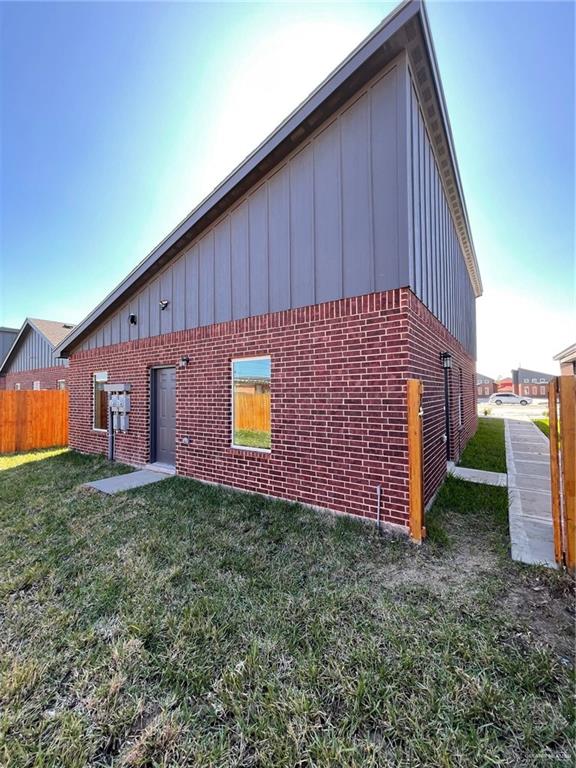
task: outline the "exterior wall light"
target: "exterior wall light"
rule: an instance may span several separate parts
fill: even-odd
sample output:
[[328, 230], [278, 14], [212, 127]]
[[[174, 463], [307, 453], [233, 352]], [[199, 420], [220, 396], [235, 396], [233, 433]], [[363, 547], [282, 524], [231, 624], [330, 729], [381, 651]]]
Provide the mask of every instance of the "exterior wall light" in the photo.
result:
[[440, 360], [444, 369], [448, 369], [452, 368], [452, 357], [449, 352], [444, 352], [440, 354]]
[[188, 365], [190, 360], [188, 356], [182, 356], [180, 359], [179, 363], [179, 367], [182, 368], [186, 368]]
[[137, 318], [136, 314], [131, 313], [130, 315], [129, 313], [129, 321], [130, 325], [136, 325], [137, 323]]
[[161, 299], [159, 303], [160, 307], [161, 310], [165, 310], [167, 307], [169, 303], [169, 301], [165, 299]]

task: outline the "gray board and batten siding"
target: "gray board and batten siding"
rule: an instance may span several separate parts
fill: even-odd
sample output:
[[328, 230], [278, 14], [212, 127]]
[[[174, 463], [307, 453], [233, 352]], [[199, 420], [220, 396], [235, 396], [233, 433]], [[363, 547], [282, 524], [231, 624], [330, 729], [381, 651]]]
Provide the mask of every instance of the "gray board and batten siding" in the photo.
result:
[[[166, 333], [374, 292], [409, 286], [463, 344], [474, 355], [474, 294], [453, 225], [444, 219], [448, 207], [423, 124], [422, 146], [427, 145], [425, 180], [420, 197], [412, 198], [420, 188], [405, 177], [420, 168], [413, 155], [413, 108], [409, 95], [411, 90], [406, 56], [401, 55], [383, 70], [212, 225], [81, 342], [80, 349], [85, 350]], [[430, 219], [436, 235], [419, 239], [410, 235], [415, 210]], [[440, 253], [440, 216], [445, 229], [444, 245], [451, 253]], [[444, 281], [441, 286], [438, 262], [444, 263]], [[169, 301], [166, 309], [160, 310], [160, 299]], [[129, 314], [136, 314], [136, 324], [129, 324]], [[434, 197], [428, 187], [434, 174]]]
[[15, 329], [0, 327], [0, 363], [2, 362], [12, 346], [18, 334], [19, 329]]
[[476, 327], [475, 296], [443, 186], [435, 156], [415, 90], [411, 81], [409, 112], [409, 196], [411, 200], [409, 208], [410, 256], [410, 279], [409, 286], [425, 305], [462, 344], [472, 357], [476, 359]]
[[54, 347], [37, 331], [31, 325], [25, 330], [23, 338], [20, 339], [18, 347], [12, 356], [6, 367], [5, 373], [14, 373], [58, 366], [68, 366], [69, 360], [54, 357]]

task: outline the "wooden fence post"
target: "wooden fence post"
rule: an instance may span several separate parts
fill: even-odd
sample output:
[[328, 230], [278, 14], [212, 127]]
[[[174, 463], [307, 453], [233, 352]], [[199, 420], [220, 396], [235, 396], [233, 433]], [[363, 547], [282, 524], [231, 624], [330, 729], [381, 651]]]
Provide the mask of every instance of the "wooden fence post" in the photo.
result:
[[557, 378], [550, 379], [548, 388], [550, 456], [551, 488], [555, 562], [559, 565], [563, 564], [563, 552], [562, 507], [560, 479], [558, 432], [557, 399], [558, 386]]
[[424, 523], [423, 463], [422, 424], [421, 408], [423, 385], [419, 379], [408, 379], [407, 384], [408, 453], [409, 471], [409, 520], [410, 536], [413, 541], [420, 543], [426, 534]]
[[565, 565], [572, 573], [576, 568], [576, 376], [570, 375], [559, 376], [560, 388], [560, 433], [562, 465], [563, 509], [564, 513], [563, 518], [565, 553]]

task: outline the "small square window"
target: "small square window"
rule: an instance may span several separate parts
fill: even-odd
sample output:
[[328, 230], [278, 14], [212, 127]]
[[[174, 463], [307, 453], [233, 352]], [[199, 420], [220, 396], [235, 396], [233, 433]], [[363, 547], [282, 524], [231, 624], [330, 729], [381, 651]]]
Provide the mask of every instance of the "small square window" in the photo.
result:
[[14, 389], [17, 391], [20, 391], [21, 389], [21, 383], [15, 383]]
[[271, 447], [271, 358], [267, 357], [237, 359], [232, 361], [232, 443], [233, 447], [265, 451], [269, 451]]
[[65, 385], [65, 380], [62, 379], [57, 381], [57, 389], [59, 390], [63, 390], [67, 387]]
[[33, 390], [37, 391], [40, 390], [40, 381], [34, 381], [33, 384]]

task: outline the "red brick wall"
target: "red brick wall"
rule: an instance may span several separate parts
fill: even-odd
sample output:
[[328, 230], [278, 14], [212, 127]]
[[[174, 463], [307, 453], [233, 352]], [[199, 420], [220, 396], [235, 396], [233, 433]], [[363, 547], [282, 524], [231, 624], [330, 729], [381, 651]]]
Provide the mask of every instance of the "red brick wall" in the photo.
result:
[[[452, 357], [452, 366], [448, 371], [450, 426], [450, 460], [457, 461], [468, 441], [477, 429], [477, 395], [475, 363], [462, 346], [414, 295], [410, 293], [409, 315], [410, 319], [409, 334], [410, 365], [411, 375], [422, 380], [424, 385], [423, 396], [424, 466], [425, 503], [429, 503], [438, 489], [445, 475], [447, 455], [446, 432], [444, 371], [440, 360], [441, 353], [448, 352]], [[459, 424], [459, 401], [460, 381], [462, 382], [462, 425]]]
[[33, 381], [40, 381], [40, 387], [42, 390], [49, 389], [57, 389], [57, 381], [63, 378], [66, 382], [66, 389], [68, 386], [69, 368], [62, 366], [53, 367], [23, 371], [24, 372], [7, 373], [5, 379], [6, 380], [5, 387], [8, 390], [14, 390], [16, 382], [21, 384], [21, 390], [33, 390]]
[[480, 399], [480, 397], [488, 397], [496, 391], [496, 387], [494, 383], [485, 384], [477, 385], [477, 395]]
[[[116, 458], [140, 465], [149, 462], [150, 402], [150, 369], [156, 365], [176, 364], [183, 354], [191, 358], [187, 368], [177, 368], [177, 426], [176, 465], [178, 473], [369, 518], [376, 517], [376, 485], [382, 484], [382, 519], [406, 526], [407, 508], [406, 380], [411, 364], [436, 386], [443, 372], [435, 353], [427, 352], [424, 361], [416, 355], [420, 339], [439, 348], [439, 327], [468, 372], [474, 368], [459, 346], [407, 288], [195, 329], [73, 354], [70, 367], [70, 446], [85, 451], [106, 452], [106, 434], [92, 431], [92, 373], [106, 369], [110, 382], [129, 381], [132, 385], [129, 434], [116, 436]], [[268, 454], [231, 448], [231, 362], [233, 357], [272, 356], [272, 451]], [[426, 484], [428, 496], [435, 489], [446, 454], [438, 435], [437, 415], [432, 411], [424, 418], [427, 438], [426, 467], [435, 474]], [[427, 386], [426, 402], [434, 391]], [[190, 437], [190, 445], [181, 444], [184, 437]], [[468, 419], [466, 435], [470, 432], [472, 421]], [[417, 341], [410, 340], [410, 332], [417, 334]]]

